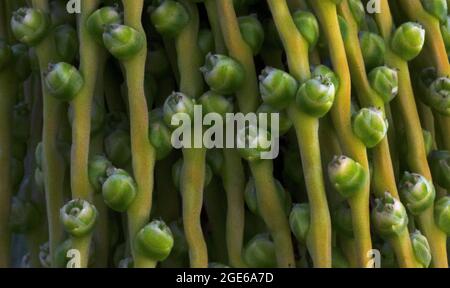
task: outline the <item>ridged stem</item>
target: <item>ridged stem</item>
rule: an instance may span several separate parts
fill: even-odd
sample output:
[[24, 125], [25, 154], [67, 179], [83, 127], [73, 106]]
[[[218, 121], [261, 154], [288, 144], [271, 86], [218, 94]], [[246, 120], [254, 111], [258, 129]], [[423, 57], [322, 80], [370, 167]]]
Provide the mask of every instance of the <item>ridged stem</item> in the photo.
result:
[[[436, 67], [438, 75], [441, 77], [450, 77], [450, 65], [440, 28], [439, 20], [427, 12], [423, 7], [420, 0], [399, 0], [401, 6], [411, 20], [416, 21], [422, 24], [426, 32], [426, 36], [425, 41], [430, 50], [429, 56], [433, 58], [434, 67]], [[435, 116], [440, 129], [442, 132], [443, 148], [446, 150], [450, 150], [450, 135], [445, 131], [450, 131], [450, 117], [434, 113]]]
[[220, 20], [220, 25], [225, 43], [228, 50], [229, 56], [240, 62], [244, 66], [246, 78], [245, 83], [236, 93], [239, 108], [241, 112], [246, 113], [256, 111], [259, 101], [258, 84], [256, 78], [256, 71], [252, 51], [242, 37], [233, 5], [233, 1], [225, 0], [216, 0], [216, 3], [219, 15], [221, 15]]
[[276, 185], [273, 177], [266, 177], [273, 174], [273, 163], [269, 160], [258, 160], [249, 163], [255, 182], [257, 197], [258, 207], [262, 217], [267, 226], [275, 245], [278, 268], [291, 268], [295, 267], [295, 261], [293, 251], [290, 228], [284, 212], [282, 206], [275, 204], [280, 202], [277, 196]]
[[[100, 63], [99, 58], [102, 57], [101, 52], [101, 48], [92, 37], [87, 28], [86, 21], [91, 14], [98, 6], [100, 1], [95, 0], [84, 3], [81, 12], [78, 16], [78, 28], [80, 48], [80, 71], [84, 80], [84, 85], [81, 90], [72, 102], [73, 111], [72, 134], [71, 165], [71, 190], [73, 199], [83, 199], [89, 201], [93, 201], [93, 194], [88, 175], [89, 147], [90, 143], [91, 117], [92, 104], [97, 80], [98, 71]], [[85, 268], [88, 264], [91, 234], [82, 237], [87, 239], [73, 239], [73, 248], [80, 251], [81, 268]]]
[[244, 239], [245, 217], [244, 192], [245, 188], [245, 177], [244, 168], [240, 157], [236, 150], [228, 149], [223, 149], [224, 161], [222, 175], [222, 179], [227, 198], [226, 236], [229, 262], [232, 267], [239, 268], [244, 268], [246, 265], [242, 258], [243, 243]]
[[[409, 168], [414, 172], [420, 174], [431, 181], [431, 173], [428, 164], [423, 136], [415, 101], [408, 67], [408, 63], [404, 61], [394, 54], [389, 47], [390, 40], [393, 27], [392, 16], [390, 12], [389, 4], [387, 0], [380, 0], [381, 8], [383, 12], [375, 16], [382, 35], [387, 44], [386, 55], [386, 62], [390, 67], [397, 68], [399, 72], [399, 94], [393, 102], [394, 108], [402, 119], [406, 134], [406, 141], [408, 149], [408, 158], [407, 160]], [[446, 234], [438, 228], [434, 222], [433, 211], [435, 207], [432, 206], [416, 217], [420, 228], [429, 241], [432, 257], [432, 262], [434, 267], [448, 267], [446, 245]]]
[[[227, 198], [226, 238], [229, 262], [232, 267], [239, 268], [247, 267], [242, 258], [242, 254], [245, 223], [244, 191], [245, 187], [245, 175], [241, 159], [237, 151], [233, 149], [223, 149], [224, 158], [222, 179]], [[222, 33], [219, 20], [216, 2], [213, 0], [206, 0], [205, 3], [211, 28], [214, 36], [216, 53], [223, 54], [227, 52]]]
[[[104, 201], [102, 193], [93, 195], [94, 204], [98, 211], [98, 217], [96, 227], [94, 234], [94, 240], [97, 245], [95, 247], [95, 267], [105, 267], [108, 265], [110, 248], [112, 243], [110, 237], [110, 218], [109, 209]], [[105, 66], [107, 58], [104, 53], [100, 58], [99, 68], [97, 72], [97, 80], [95, 93], [93, 101], [103, 109], [105, 109], [104, 89], [105, 83], [104, 78], [105, 70]], [[90, 155], [95, 155], [104, 154], [104, 150], [103, 146], [104, 140], [104, 129], [101, 130], [91, 137], [90, 151]]]
[[[353, 17], [347, 0], [344, 0], [339, 7], [340, 13], [346, 21], [348, 26], [348, 34], [347, 38], [344, 42], [346, 49], [353, 84], [356, 88], [359, 101], [365, 107], [378, 107], [384, 112], [384, 104], [381, 99], [371, 87], [368, 80], [361, 49], [358, 38], [358, 25]], [[377, 146], [373, 148], [373, 166], [372, 185], [373, 193], [378, 197], [382, 197], [386, 191], [389, 191], [393, 197], [399, 199], [392, 162], [389, 149], [388, 135]], [[406, 237], [402, 235], [389, 241], [392, 245], [397, 255], [397, 259], [401, 259], [400, 266], [405, 268], [412, 267], [417, 267], [414, 254], [408, 233], [406, 230]]]
[[[340, 85], [336, 95], [335, 102], [331, 110], [331, 115], [344, 153], [362, 165], [368, 174], [369, 168], [366, 150], [362, 142], [356, 138], [352, 131], [351, 114], [351, 86], [350, 73], [344, 46], [343, 40], [341, 36], [336, 9], [336, 5], [331, 1], [312, 1], [310, 2], [316, 13], [322, 26], [328, 28], [323, 30], [327, 40], [329, 47], [330, 56], [336, 73], [340, 80]], [[370, 233], [370, 217], [369, 206], [370, 184], [368, 179], [366, 185], [351, 198], [349, 199], [349, 203], [352, 210], [352, 217], [359, 267], [365, 267], [368, 261], [367, 254], [372, 248]]]
[[220, 18], [217, 12], [217, 8], [216, 1], [214, 0], [205, 0], [204, 3], [207, 13], [212, 32], [214, 37], [215, 49], [217, 53], [221, 54], [225, 54], [226, 52], [226, 48], [222, 35], [220, 26], [219, 19]]
[[[288, 114], [294, 125], [300, 150], [306, 187], [311, 211], [310, 219], [311, 219], [310, 229], [308, 233], [307, 245], [315, 267], [331, 268], [332, 264], [331, 233], [331, 222], [326, 195], [322, 168], [319, 138], [319, 119], [310, 116], [303, 112], [294, 105], [290, 105], [288, 109]], [[307, 43], [298, 31], [294, 23], [285, 0], [268, 0], [269, 6], [276, 26], [284, 46], [286, 52], [290, 73], [301, 83], [310, 78], [310, 72]]]
[[[147, 51], [146, 41], [144, 41], [144, 46], [137, 55], [128, 60], [123, 62], [126, 74], [126, 80], [128, 91], [128, 98], [130, 117], [131, 144], [133, 172], [137, 187], [137, 194], [135, 199], [128, 210], [128, 225], [130, 241], [135, 268], [150, 268], [156, 265], [154, 261], [139, 254], [134, 247], [134, 240], [137, 233], [148, 223], [152, 206], [152, 199], [154, 179], [155, 151], [148, 139], [149, 120], [144, 89], [144, 80]], [[144, 2], [143, 0], [123, 0], [124, 12], [124, 23], [145, 35], [141, 20]]]
[[[221, 15], [220, 22], [223, 37], [230, 56], [241, 63], [244, 67], [246, 78], [245, 82], [242, 86], [236, 93], [239, 108], [242, 113], [247, 113], [256, 111], [259, 100], [259, 92], [254, 60], [252, 52], [250, 48], [243, 39], [240, 31], [236, 15], [232, 1], [224, 0], [217, 0], [218, 13]], [[276, 189], [271, 166], [273, 165], [271, 161], [267, 160], [249, 163], [256, 183], [261, 183], [256, 185], [258, 200], [258, 206], [261, 202], [262, 217], [274, 239], [277, 255], [278, 265], [281, 267], [295, 267], [292, 243], [287, 218], [282, 214], [270, 214], [271, 210], [283, 211], [281, 206], [278, 201], [274, 201], [260, 200], [260, 198], [271, 199], [276, 196]], [[266, 206], [272, 206], [266, 211]], [[280, 225], [274, 225], [275, 220]], [[267, 185], [261, 184], [265, 182]]]
[[[183, 207], [183, 222], [185, 234], [189, 249], [190, 261], [191, 268], [206, 268], [208, 265], [208, 256], [206, 244], [203, 233], [200, 219], [203, 202], [204, 183], [206, 159], [206, 148], [185, 148], [183, 151], [183, 163], [181, 183], [181, 188]], [[190, 15], [190, 19], [188, 24], [180, 33], [176, 39], [176, 43], [178, 63], [178, 68], [180, 72], [180, 91], [190, 97], [195, 98], [199, 97], [203, 92], [203, 80], [199, 69], [202, 63], [200, 53], [197, 44], [199, 25], [199, 18], [196, 5], [187, 0], [180, 1], [187, 8]]]
[[[65, 166], [64, 161], [58, 150], [58, 134], [62, 117], [65, 117], [62, 103], [52, 97], [47, 90], [42, 82], [43, 99], [43, 155], [43, 169], [45, 188], [47, 213], [49, 229], [49, 237], [50, 253], [53, 267], [53, 259], [57, 245], [63, 240], [63, 231], [62, 226], [59, 220], [59, 211], [63, 204], [63, 199]], [[41, 83], [44, 78], [43, 73], [47, 70], [48, 64], [56, 61], [55, 57], [56, 53], [53, 35], [50, 31], [47, 36], [35, 47], [38, 58], [41, 75]], [[49, 13], [49, 9], [48, 0], [32, 0], [33, 7]]]

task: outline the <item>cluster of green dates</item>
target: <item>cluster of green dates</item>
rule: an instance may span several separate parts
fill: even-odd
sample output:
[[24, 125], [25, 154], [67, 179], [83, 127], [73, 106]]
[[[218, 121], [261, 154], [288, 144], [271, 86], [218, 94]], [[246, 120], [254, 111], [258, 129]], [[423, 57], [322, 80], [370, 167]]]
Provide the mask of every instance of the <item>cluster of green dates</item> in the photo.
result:
[[[76, 67], [70, 64], [74, 59], [77, 52], [77, 32], [69, 25], [59, 25], [53, 29], [52, 25], [52, 21], [47, 14], [38, 9], [30, 8], [21, 8], [14, 12], [11, 21], [11, 28], [16, 39], [22, 43], [32, 47], [38, 45], [45, 37], [50, 29], [54, 30], [57, 58], [60, 62], [50, 64], [45, 74], [44, 82], [49, 93], [57, 99], [61, 101], [72, 101], [80, 92], [83, 89], [84, 81], [83, 77]], [[113, 56], [122, 61], [126, 61], [141, 51], [145, 43], [145, 39], [144, 35], [131, 27], [122, 24], [122, 17], [120, 11], [115, 7], [106, 6], [94, 12], [88, 19], [86, 25], [91, 35], [98, 43], [106, 48]]]

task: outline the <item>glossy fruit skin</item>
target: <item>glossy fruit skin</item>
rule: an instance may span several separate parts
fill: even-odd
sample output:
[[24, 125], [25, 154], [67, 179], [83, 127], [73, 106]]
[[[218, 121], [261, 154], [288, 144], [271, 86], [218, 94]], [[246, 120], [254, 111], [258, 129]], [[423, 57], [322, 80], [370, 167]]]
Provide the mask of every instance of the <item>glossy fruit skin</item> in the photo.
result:
[[386, 66], [381, 66], [372, 70], [368, 75], [369, 81], [371, 86], [377, 93], [383, 101], [386, 104], [393, 100], [397, 96], [399, 83], [398, 78], [398, 71], [394, 69], [390, 68]]
[[334, 85], [330, 79], [320, 76], [311, 79], [303, 83], [300, 87], [297, 93], [296, 97], [297, 105], [306, 113], [313, 117], [320, 118], [324, 116], [328, 113], [332, 106], [334, 102], [335, 96], [336, 91]]
[[431, 171], [433, 177], [433, 181], [438, 185], [446, 189], [450, 189], [450, 152], [443, 150], [439, 150], [437, 151], [432, 151], [428, 158]]
[[364, 186], [367, 179], [367, 174], [363, 167], [358, 163], [350, 158], [342, 155], [343, 156], [335, 156], [328, 166], [328, 172], [330, 180], [335, 189], [339, 192], [341, 196], [345, 198], [349, 198], [353, 196]]
[[425, 39], [425, 31], [420, 24], [413, 22], [407, 22], [398, 27], [394, 33], [392, 37], [391, 44], [391, 48], [395, 54], [401, 58], [406, 61], [410, 61], [416, 57], [421, 52], [424, 45]]
[[263, 45], [265, 36], [263, 26], [255, 14], [247, 16], [242, 16], [238, 18], [239, 26], [242, 37], [248, 45], [252, 51], [253, 55], [258, 55]]
[[185, 7], [180, 3], [176, 1], [170, 0], [157, 0], [153, 2], [156, 4], [150, 15], [152, 23], [157, 31], [161, 34], [168, 37], [176, 37], [187, 24], [188, 24], [190, 17]]
[[410, 236], [411, 242], [416, 259], [420, 264], [422, 268], [428, 268], [430, 265], [432, 258], [432, 256], [430, 250], [431, 250], [427, 239], [419, 230], [416, 230], [416, 231], [410, 234]]
[[336, 75], [334, 71], [329, 68], [328, 66], [322, 65], [318, 65], [312, 68], [311, 78], [315, 78], [320, 77], [327, 78], [332, 82], [334, 86], [336, 91], [338, 90], [340, 85], [338, 76]]
[[55, 41], [55, 46], [58, 54], [61, 60], [68, 63], [72, 63], [77, 56], [79, 43], [78, 42], [78, 38], [77, 31], [71, 26], [66, 24], [58, 26], [54, 29]]
[[399, 186], [399, 191], [401, 196], [409, 211], [414, 215], [418, 215], [433, 205], [435, 199], [436, 193], [433, 184], [420, 174], [405, 172]]
[[103, 182], [106, 180], [107, 176], [107, 170], [112, 167], [112, 163], [103, 155], [95, 155], [89, 160], [88, 167], [88, 172], [90, 183], [94, 189], [95, 193], [100, 193]]
[[145, 41], [145, 36], [140, 32], [131, 27], [125, 25], [115, 24], [111, 24], [106, 26], [105, 31], [103, 34], [103, 42], [105, 46], [112, 55], [116, 58], [122, 61], [128, 60], [135, 56], [144, 47]]
[[372, 222], [374, 226], [379, 235], [384, 238], [389, 238], [398, 236], [400, 233], [404, 232], [407, 227], [408, 222], [408, 218], [406, 210], [403, 205], [400, 201], [391, 196], [389, 192], [386, 192], [383, 198], [379, 198], [375, 199], [375, 206], [372, 210]]
[[435, 219], [435, 221], [438, 227], [448, 235], [450, 235], [450, 197], [446, 196], [437, 200], [434, 207], [435, 207], [434, 213]]
[[441, 114], [446, 116], [450, 116], [450, 78], [446, 77], [441, 77], [432, 82], [429, 88], [428, 97], [428, 104], [436, 111]]
[[84, 80], [81, 74], [75, 67], [68, 63], [60, 62], [56, 64], [50, 64], [47, 72], [45, 78], [45, 84], [50, 94], [57, 99], [63, 101], [72, 101], [77, 95], [81, 90], [84, 85]]
[[107, 25], [116, 24], [122, 24], [122, 16], [120, 12], [117, 7], [105, 6], [93, 12], [89, 17], [86, 22], [87, 28], [93, 37], [99, 44], [103, 45], [103, 34]]
[[161, 220], [153, 220], [153, 221], [140, 230], [137, 235], [135, 239], [135, 245], [137, 250], [144, 255], [150, 259], [158, 261], [162, 261], [167, 258], [170, 254], [174, 244], [174, 239], [171, 231], [169, 227]]
[[157, 160], [161, 160], [168, 156], [173, 149], [171, 138], [171, 132], [169, 128], [165, 123], [163, 119], [163, 113], [161, 108], [153, 110], [150, 114], [149, 135], [149, 139], [151, 143], [156, 150], [156, 156]]
[[249, 267], [260, 268], [272, 268], [276, 267], [276, 254], [275, 247], [273, 243], [268, 234], [258, 234], [249, 241], [246, 246], [244, 250], [243, 255], [244, 260]]
[[98, 212], [94, 205], [90, 204], [87, 200], [75, 199], [70, 201], [60, 209], [60, 219], [65, 229], [71, 236], [76, 237], [82, 237], [88, 235], [93, 229], [96, 223]]
[[272, 138], [269, 132], [256, 126], [252, 124], [238, 131], [237, 132], [237, 147], [241, 157], [248, 161], [258, 161], [263, 157], [263, 153], [270, 153], [270, 148], [272, 144], [271, 139]]
[[131, 158], [131, 144], [130, 139], [129, 132], [121, 129], [117, 129], [106, 137], [105, 142], [105, 151], [108, 158], [115, 166], [120, 167], [124, 167], [130, 162]]
[[235, 93], [242, 85], [245, 79], [245, 73], [244, 69], [240, 63], [233, 59], [227, 56], [218, 54], [209, 54], [206, 56], [205, 65], [200, 68], [206, 82], [209, 86], [211, 90], [220, 94], [225, 95], [229, 95]]
[[118, 212], [123, 212], [127, 211], [130, 206], [133, 202], [135, 198], [137, 193], [137, 189], [136, 184], [133, 178], [125, 171], [121, 169], [109, 168], [107, 171], [108, 178], [106, 180], [102, 185], [102, 192], [103, 198], [108, 207]]
[[274, 68], [270, 67], [266, 67], [262, 72], [259, 78], [259, 87], [263, 101], [269, 105], [275, 108], [279, 109], [283, 109], [287, 107], [295, 98], [298, 88], [298, 84], [294, 77], [287, 73], [281, 70]]
[[198, 104], [202, 105], [203, 111], [204, 116], [209, 113], [216, 113], [220, 115], [224, 120], [226, 117], [226, 113], [233, 113], [233, 103], [227, 98], [217, 93], [212, 91], [208, 91], [201, 96], [198, 100]]
[[360, 33], [359, 38], [361, 49], [363, 56], [365, 65], [367, 70], [371, 70], [384, 64], [384, 57], [386, 49], [384, 41], [382, 37], [374, 33], [364, 31]]
[[14, 36], [18, 41], [23, 43], [29, 46], [34, 46], [40, 43], [40, 42], [46, 35], [49, 28], [49, 20], [47, 15], [42, 11], [38, 9], [30, 8], [20, 8], [14, 12], [10, 23], [12, 31]]
[[362, 108], [353, 118], [353, 130], [356, 135], [364, 144], [368, 148], [372, 148], [379, 144], [385, 137], [387, 133], [389, 124], [382, 111], [374, 107], [367, 108]]
[[310, 226], [310, 207], [308, 203], [303, 203], [299, 204], [295, 204], [292, 209], [289, 216], [289, 222], [291, 230], [295, 236], [297, 240], [304, 244], [306, 244], [308, 234]]
[[[278, 114], [279, 122], [278, 133], [281, 137], [281, 135], [285, 135], [291, 128], [293, 124], [286, 112], [285, 110], [281, 110], [274, 108], [271, 106], [267, 104], [262, 104], [257, 110], [258, 118], [262, 114], [266, 114], [267, 116], [267, 125], [268, 131], [272, 134], [274, 134], [274, 131], [275, 127], [272, 127], [271, 122], [272, 117], [274, 114]], [[260, 121], [260, 118], [257, 119]]]
[[320, 32], [319, 29], [319, 25], [318, 21], [316, 17], [313, 13], [306, 11], [296, 11], [292, 16], [295, 24], [297, 28], [302, 35], [308, 43], [309, 47], [309, 51], [312, 51], [315, 47], [318, 41]]
[[[193, 100], [186, 95], [180, 92], [174, 92], [168, 96], [164, 104], [163, 109], [163, 118], [165, 123], [169, 127], [174, 129], [178, 127], [177, 122], [182, 119], [180, 116], [185, 115], [189, 116], [192, 121], [194, 113], [194, 106], [195, 104]], [[171, 122], [174, 121], [174, 124]]]

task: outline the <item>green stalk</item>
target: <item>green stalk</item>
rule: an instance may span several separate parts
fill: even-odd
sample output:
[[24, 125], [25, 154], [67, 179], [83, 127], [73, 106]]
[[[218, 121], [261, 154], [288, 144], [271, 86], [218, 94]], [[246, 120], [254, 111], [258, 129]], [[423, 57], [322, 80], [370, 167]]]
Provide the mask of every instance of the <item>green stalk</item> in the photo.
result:
[[[399, 2], [409, 18], [422, 24], [426, 32], [426, 44], [429, 48], [430, 52], [429, 54], [433, 59], [434, 66], [436, 67], [438, 75], [441, 77], [446, 77], [450, 76], [450, 65], [442, 36], [438, 19], [433, 16], [426, 11], [419, 0], [406, 1], [402, 0]], [[435, 113], [434, 115], [442, 134], [443, 146], [444, 150], [450, 150], [450, 136], [447, 132], [450, 128], [450, 117]]]
[[[294, 105], [290, 105], [288, 109], [289, 116], [294, 125], [299, 145], [308, 197], [311, 210], [311, 220], [310, 229], [308, 235], [307, 244], [314, 263], [314, 267], [326, 267], [331, 268], [332, 263], [331, 242], [331, 223], [323, 178], [323, 174], [321, 160], [319, 138], [319, 119], [310, 116], [300, 110]], [[310, 71], [308, 53], [308, 45], [297, 29], [290, 14], [286, 1], [274, 0], [268, 0], [269, 6], [279, 33], [286, 51], [290, 71], [295, 78], [301, 83], [310, 78]]]
[[226, 53], [226, 48], [222, 35], [219, 21], [219, 17], [217, 9], [217, 5], [215, 0], [205, 0], [204, 3], [208, 16], [208, 17], [212, 32], [214, 36], [215, 49], [217, 53], [224, 54]]
[[[155, 151], [149, 141], [148, 134], [149, 124], [147, 107], [144, 89], [144, 82], [145, 66], [147, 51], [146, 40], [144, 46], [138, 54], [123, 63], [126, 74], [126, 80], [128, 91], [128, 95], [130, 118], [131, 145], [134, 176], [137, 184], [137, 193], [136, 197], [128, 211], [128, 225], [135, 267], [140, 268], [156, 266], [156, 262], [140, 255], [136, 252], [133, 241], [138, 231], [148, 223], [152, 206], [152, 197], [154, 176], [153, 173], [155, 162]], [[137, 30], [145, 35], [141, 20], [144, 2], [143, 0], [123, 0], [125, 24]]]
[[[382, 35], [387, 43], [386, 56], [386, 63], [391, 67], [399, 69], [399, 94], [393, 102], [394, 107], [403, 121], [406, 133], [406, 138], [408, 150], [408, 158], [407, 160], [409, 168], [414, 172], [420, 174], [429, 180], [432, 181], [430, 170], [428, 166], [427, 157], [419, 118], [417, 110], [408, 67], [408, 63], [401, 59], [392, 52], [389, 45], [392, 31], [394, 27], [388, 1], [382, 0], [381, 5], [382, 13], [376, 15], [376, 20]], [[446, 234], [435, 225], [433, 214], [434, 207], [432, 206], [416, 217], [421, 230], [427, 238], [430, 244], [432, 258], [432, 263], [434, 267], [447, 267]]]
[[[347, 0], [344, 0], [339, 7], [340, 12], [346, 20], [348, 27], [348, 36], [344, 41], [353, 82], [355, 86], [360, 103], [365, 107], [379, 107], [384, 112], [384, 104], [381, 99], [371, 87], [368, 80], [361, 49], [358, 38], [358, 27], [351, 11]], [[372, 181], [373, 192], [377, 198], [383, 196], [385, 191], [389, 191], [393, 197], [399, 198], [389, 147], [388, 136], [386, 136], [377, 146], [373, 148], [373, 170]], [[395, 250], [400, 266], [405, 268], [412, 267], [417, 267], [417, 265], [407, 229], [405, 232], [389, 241]]]
[[[244, 170], [241, 159], [238, 152], [234, 149], [223, 149], [224, 161], [223, 166], [222, 179], [227, 198], [226, 238], [229, 262], [232, 267], [240, 268], [247, 267], [242, 258], [242, 254], [245, 223], [245, 206], [244, 202], [245, 176]], [[210, 0], [206, 0], [205, 4], [208, 14], [209, 21], [214, 35], [216, 53], [225, 54], [227, 49], [223, 37], [219, 20], [216, 1]]]
[[[206, 148], [183, 148], [183, 163], [181, 183], [181, 188], [183, 207], [183, 222], [185, 234], [189, 249], [190, 265], [193, 268], [206, 268], [208, 265], [208, 256], [206, 244], [203, 234], [200, 217], [203, 204], [203, 198], [206, 157]], [[190, 16], [189, 22], [176, 38], [176, 44], [178, 63], [178, 68], [180, 72], [180, 91], [190, 97], [195, 98], [199, 97], [203, 92], [203, 80], [199, 69], [202, 63], [200, 53], [197, 46], [197, 42], [199, 26], [199, 18], [196, 5], [187, 0], [181, 0], [182, 4], [186, 7]]]
[[229, 262], [232, 267], [243, 268], [247, 266], [242, 259], [242, 254], [244, 237], [245, 219], [245, 206], [244, 201], [245, 177], [244, 168], [240, 156], [236, 150], [230, 149], [223, 149], [224, 161], [222, 175], [222, 179], [227, 196], [226, 240], [228, 251]]
[[[111, 246], [110, 235], [109, 210], [103, 199], [103, 195], [99, 193], [93, 195], [94, 204], [98, 211], [98, 215], [96, 227], [94, 234], [94, 240], [96, 243], [95, 267], [108, 267], [109, 254]], [[104, 78], [106, 58], [104, 53], [100, 58], [99, 68], [97, 72], [97, 80], [94, 98], [93, 101], [95, 102], [105, 110], [104, 88], [105, 84]], [[90, 150], [90, 155], [96, 155], [104, 153], [103, 145], [104, 141], [104, 128], [102, 131], [98, 131], [91, 139]]]
[[[336, 5], [332, 1], [326, 0], [324, 1], [310, 1], [322, 25], [327, 40], [329, 47], [330, 56], [336, 73], [340, 80], [340, 85], [336, 95], [336, 99], [331, 111], [331, 115], [344, 153], [361, 164], [368, 174], [369, 168], [366, 150], [363, 144], [353, 133], [351, 119], [351, 84], [350, 73], [346, 55], [344, 45], [339, 26], [336, 9]], [[352, 210], [352, 219], [354, 230], [358, 260], [358, 265], [365, 268], [368, 260], [367, 254], [372, 248], [370, 233], [370, 224], [369, 201], [370, 189], [369, 178], [363, 189], [349, 199], [349, 203]]]
[[240, 62], [244, 66], [246, 78], [245, 85], [236, 93], [239, 109], [243, 114], [256, 111], [259, 104], [259, 100], [258, 85], [256, 77], [256, 70], [251, 49], [242, 38], [235, 11], [233, 5], [233, 1], [225, 0], [217, 0], [216, 3], [218, 12], [221, 16], [219, 19], [223, 37], [230, 56]]
[[[47, 213], [49, 229], [49, 236], [50, 252], [53, 267], [53, 259], [57, 245], [63, 240], [63, 231], [62, 226], [59, 220], [59, 211], [63, 204], [64, 173], [65, 169], [64, 161], [58, 150], [58, 134], [62, 117], [65, 117], [62, 103], [52, 97], [47, 90], [42, 82], [43, 104], [43, 151], [44, 155], [43, 168], [45, 187]], [[44, 78], [43, 74], [50, 63], [55, 62], [55, 57], [56, 53], [53, 35], [49, 32], [36, 48], [36, 53], [38, 57], [41, 74], [41, 83]], [[32, 0], [33, 7], [49, 13], [49, 9], [48, 0]]]
[[271, 160], [259, 160], [250, 162], [249, 163], [253, 176], [254, 176], [257, 193], [257, 202], [262, 217], [267, 226], [276, 247], [276, 254], [278, 266], [280, 268], [291, 268], [295, 267], [295, 263], [292, 244], [290, 228], [283, 209], [280, 205], [276, 205], [276, 203], [280, 203], [275, 190], [276, 188], [274, 178], [266, 175], [273, 175], [273, 164]]
[[[262, 217], [267, 226], [274, 240], [277, 253], [277, 262], [280, 267], [294, 267], [295, 263], [291, 238], [288, 222], [282, 211], [283, 211], [281, 206], [277, 200], [271, 201], [270, 200], [276, 199], [276, 188], [273, 176], [272, 165], [272, 161], [257, 161], [250, 163], [251, 168], [256, 184], [258, 199], [258, 206], [260, 203]], [[254, 112], [256, 110], [259, 100], [258, 86], [253, 56], [250, 48], [242, 38], [232, 1], [224, 0], [217, 0], [217, 6], [220, 16], [220, 23], [223, 36], [226, 45], [230, 56], [240, 62], [243, 66], [247, 77], [245, 83], [236, 93], [240, 110], [244, 113]], [[274, 214], [273, 211], [281, 211]]]
[[[101, 53], [101, 48], [92, 37], [87, 28], [86, 21], [91, 14], [98, 6], [101, 1], [93, 0], [83, 4], [80, 16], [78, 14], [78, 25], [80, 49], [80, 72], [84, 79], [84, 86], [72, 102], [73, 112], [72, 135], [71, 166], [71, 190], [73, 199], [83, 199], [89, 201], [93, 200], [92, 189], [88, 175], [89, 148], [90, 142], [91, 120], [92, 103], [94, 95], [100, 63]], [[80, 252], [81, 266], [83, 268], [87, 267], [89, 258], [90, 241], [92, 237], [92, 232], [91, 234], [81, 237], [85, 239], [73, 239], [73, 248]]]

